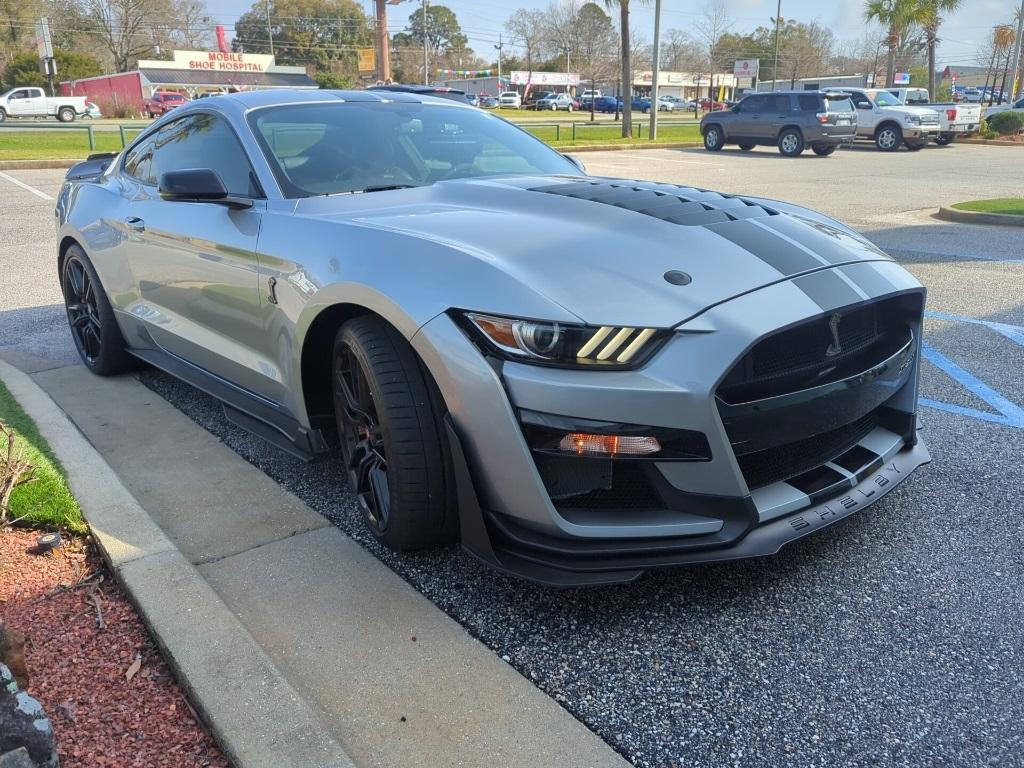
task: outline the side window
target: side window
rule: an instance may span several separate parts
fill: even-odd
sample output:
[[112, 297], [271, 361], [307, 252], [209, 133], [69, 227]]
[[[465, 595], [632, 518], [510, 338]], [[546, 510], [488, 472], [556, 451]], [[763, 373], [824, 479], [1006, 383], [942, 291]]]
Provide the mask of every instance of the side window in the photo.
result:
[[870, 102], [866, 95], [858, 92], [851, 93], [851, 98], [856, 107], [861, 107], [864, 105], [870, 106]]
[[755, 113], [762, 112], [766, 110], [768, 98], [762, 95], [757, 95], [746, 98], [741, 104], [741, 113]]
[[200, 113], [188, 116], [172, 123], [155, 135], [154, 140], [151, 177], [157, 181], [164, 172], [200, 168], [210, 168], [219, 175], [229, 194], [246, 197], [262, 197], [246, 154], [229, 126], [220, 118], [213, 115]]
[[798, 102], [799, 110], [805, 112], [819, 112], [819, 100], [818, 96], [810, 94], [800, 94], [798, 97]]
[[139, 143], [126, 155], [123, 165], [123, 171], [128, 175], [145, 184], [154, 184], [155, 180], [152, 175], [153, 138]]
[[14, 99], [23, 99], [28, 98], [28, 90], [19, 90], [13, 92], [9, 98], [13, 100]]
[[789, 94], [777, 94], [770, 98], [770, 102], [769, 111], [781, 114], [789, 112], [791, 109], [791, 102]]

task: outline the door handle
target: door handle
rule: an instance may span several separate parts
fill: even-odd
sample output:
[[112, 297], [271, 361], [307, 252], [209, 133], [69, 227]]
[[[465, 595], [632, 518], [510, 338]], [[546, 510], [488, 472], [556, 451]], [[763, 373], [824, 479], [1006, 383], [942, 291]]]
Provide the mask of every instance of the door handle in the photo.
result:
[[142, 218], [135, 216], [130, 216], [123, 219], [129, 230], [136, 232], [141, 232], [145, 230], [145, 224]]

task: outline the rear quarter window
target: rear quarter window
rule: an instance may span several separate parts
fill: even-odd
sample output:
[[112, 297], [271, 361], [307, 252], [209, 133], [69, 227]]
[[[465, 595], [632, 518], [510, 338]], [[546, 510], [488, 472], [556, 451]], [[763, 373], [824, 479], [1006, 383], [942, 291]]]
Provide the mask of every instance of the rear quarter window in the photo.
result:
[[808, 94], [802, 94], [797, 96], [799, 110], [803, 112], [818, 112], [820, 109], [819, 96]]
[[852, 112], [855, 110], [853, 103], [849, 97], [831, 97], [825, 96], [826, 111], [831, 112]]

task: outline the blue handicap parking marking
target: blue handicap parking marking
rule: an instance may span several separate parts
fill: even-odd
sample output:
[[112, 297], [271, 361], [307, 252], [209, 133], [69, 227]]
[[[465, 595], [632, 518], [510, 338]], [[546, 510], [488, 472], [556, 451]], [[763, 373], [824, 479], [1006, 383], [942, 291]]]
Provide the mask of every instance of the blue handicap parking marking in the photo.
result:
[[[974, 395], [984, 401], [999, 413], [992, 413], [949, 403], [923, 398], [918, 402], [924, 406], [1006, 426], [1024, 429], [1024, 408], [1011, 401], [968, 371], [929, 345], [925, 342], [922, 346], [922, 356]], [[942, 312], [928, 311], [924, 315], [929, 318], [982, 326], [994, 331], [1017, 344], [1024, 347], [1024, 328], [1008, 324], [965, 317]]]

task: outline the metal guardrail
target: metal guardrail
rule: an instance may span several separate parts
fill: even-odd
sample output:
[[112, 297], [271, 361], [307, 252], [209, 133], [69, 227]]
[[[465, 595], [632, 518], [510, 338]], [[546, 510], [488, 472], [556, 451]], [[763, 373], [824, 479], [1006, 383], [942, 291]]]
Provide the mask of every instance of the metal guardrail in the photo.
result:
[[[4, 131], [22, 131], [26, 130], [45, 131], [71, 131], [86, 132], [89, 151], [96, 151], [96, 141], [95, 136], [97, 132], [106, 133], [113, 133], [112, 130], [99, 129], [91, 125], [45, 124], [28, 122], [20, 123], [13, 121], [4, 121], [0, 126], [0, 138]], [[122, 148], [126, 147], [129, 140], [127, 132], [131, 131], [138, 132], [148, 127], [148, 123], [141, 124], [118, 124], [118, 132]]]
[[[570, 123], [560, 122], [541, 122], [532, 120], [515, 122], [517, 126], [528, 131], [534, 128], [555, 128], [555, 142], [560, 141], [562, 129], [571, 129], [571, 140], [575, 141], [577, 137], [577, 130], [599, 128], [607, 129], [616, 128], [621, 129], [621, 122], [574, 122]], [[659, 118], [658, 123], [659, 128], [663, 127], [684, 126], [693, 126], [700, 125], [698, 121], [689, 120], [685, 121], [667, 121]], [[646, 122], [636, 122], [633, 127], [633, 132], [638, 139], [642, 138], [642, 130], [648, 127]]]

